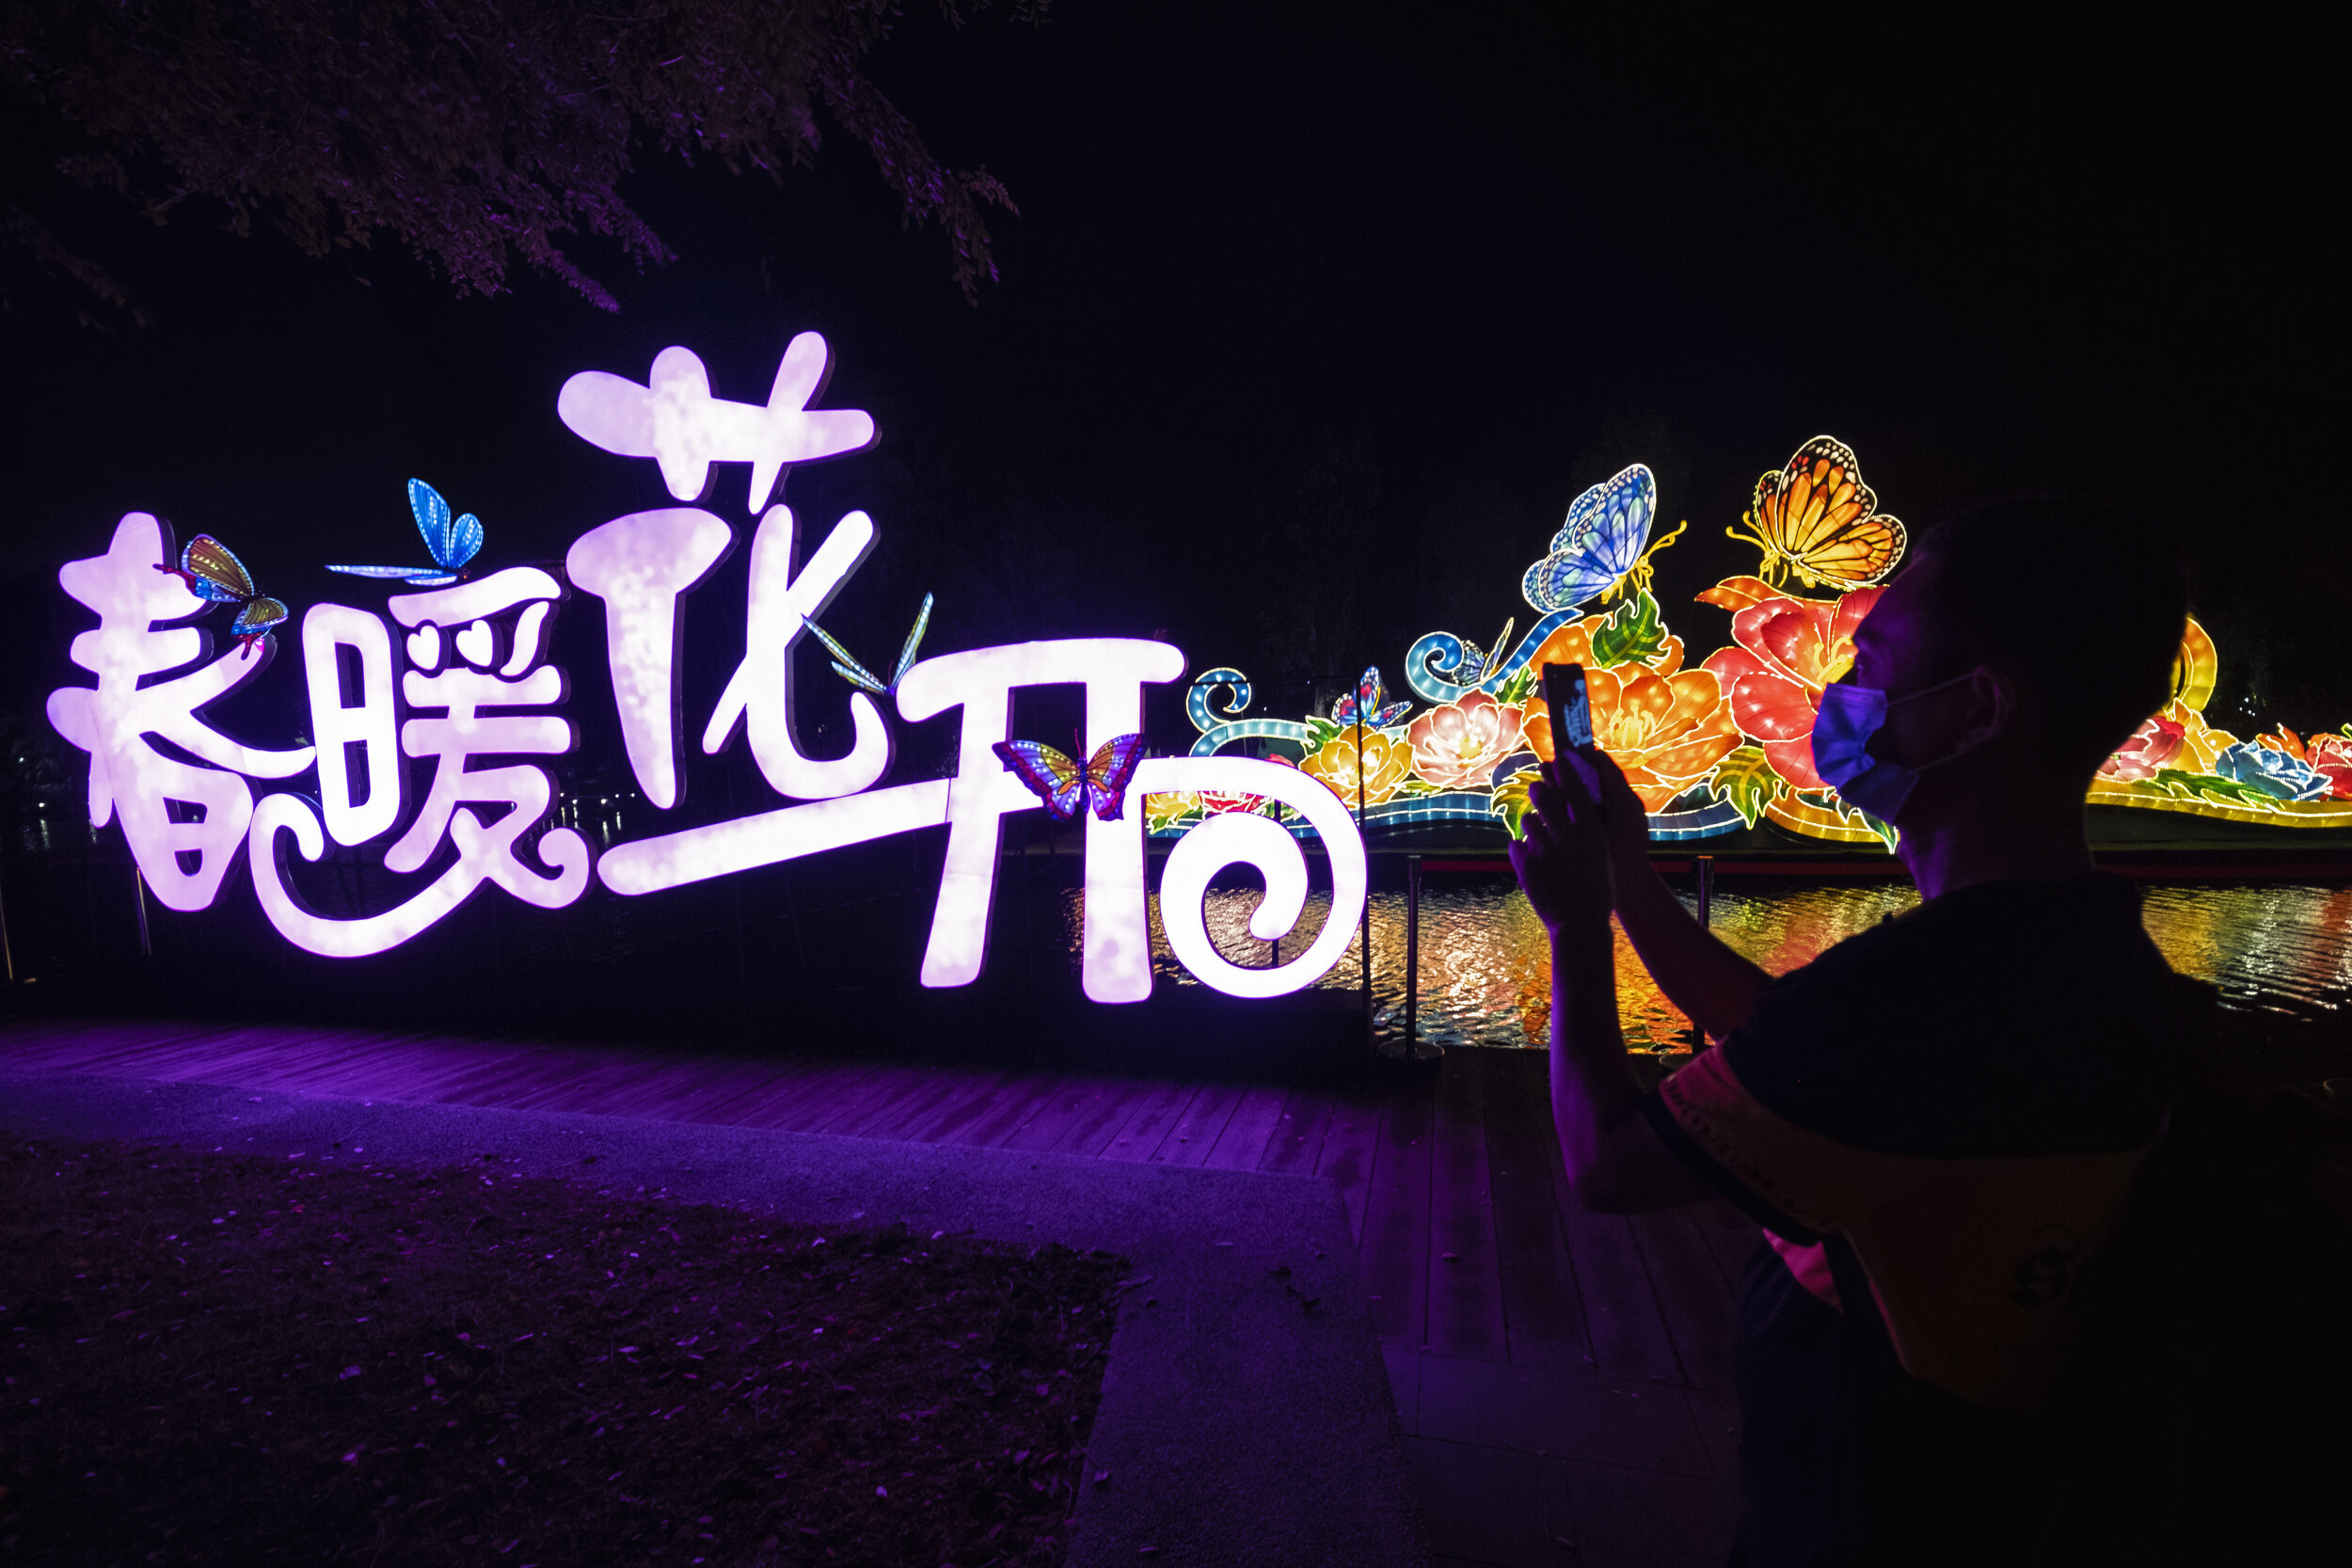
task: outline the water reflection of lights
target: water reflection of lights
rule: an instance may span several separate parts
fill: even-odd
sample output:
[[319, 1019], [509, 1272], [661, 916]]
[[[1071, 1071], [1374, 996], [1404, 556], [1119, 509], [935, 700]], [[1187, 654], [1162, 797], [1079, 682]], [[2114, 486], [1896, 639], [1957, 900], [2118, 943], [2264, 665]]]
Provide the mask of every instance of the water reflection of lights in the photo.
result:
[[[2221, 985], [2226, 1006], [2303, 1015], [2352, 1006], [2352, 889], [2289, 884], [2149, 883], [2145, 887], [2146, 923], [2153, 940], [2176, 969]], [[1549, 1037], [1549, 958], [1540, 925], [1517, 889], [1499, 880], [1425, 889], [1421, 911], [1419, 1022], [1422, 1039], [1439, 1045], [1541, 1047]], [[1845, 938], [1915, 905], [1916, 895], [1906, 883], [1775, 886], [1770, 892], [1716, 891], [1712, 928], [1736, 950], [1775, 974], [1798, 967]], [[1620, 1013], [1629, 1044], [1638, 1051], [1673, 1052], [1691, 1048], [1689, 1021], [1661, 995], [1620, 932], [1617, 942]], [[1384, 1035], [1401, 1035], [1404, 1023], [1405, 895], [1375, 893], [1371, 900], [1375, 1023]], [[1210, 937], [1223, 955], [1239, 965], [1268, 962], [1269, 947], [1248, 935], [1248, 921], [1261, 895], [1255, 889], [1211, 890], [1204, 913]], [[1164, 983], [1195, 984], [1167, 947], [1154, 898], [1152, 912], [1156, 976]], [[1283, 940], [1285, 952], [1312, 938], [1327, 913], [1327, 896], [1311, 893], [1297, 930]], [[1354, 990], [1360, 984], [1359, 942], [1319, 983], [1327, 989]], [[1073, 956], [1083, 897], [1072, 891], [1065, 901]]]

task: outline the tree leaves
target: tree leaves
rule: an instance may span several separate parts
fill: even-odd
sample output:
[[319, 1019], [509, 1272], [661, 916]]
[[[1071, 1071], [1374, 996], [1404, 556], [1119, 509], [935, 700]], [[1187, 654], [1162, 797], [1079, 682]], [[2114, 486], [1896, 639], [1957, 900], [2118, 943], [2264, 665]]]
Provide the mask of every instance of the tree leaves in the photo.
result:
[[1744, 826], [1753, 828], [1769, 803], [1787, 790], [1787, 784], [1772, 767], [1760, 747], [1746, 743], [1724, 757], [1707, 784], [1712, 798], [1731, 802], [1740, 814]]
[[[593, 7], [550, 0], [440, 0], [431, 8], [349, 6], [339, 0], [129, 0], [107, 6], [17, 6], [0, 12], [0, 74], [85, 141], [61, 166], [81, 183], [133, 198], [158, 221], [189, 196], [219, 200], [240, 234], [263, 215], [314, 257], [389, 230], [466, 293], [501, 292], [514, 260], [560, 277], [599, 309], [617, 309], [610, 293], [565, 255], [560, 235], [605, 234], [639, 267], [671, 259], [670, 248], [617, 191], [634, 146], [768, 173], [809, 165], [822, 141], [818, 110], [866, 148], [907, 220], [942, 223], [965, 297], [996, 276], [983, 208], [1013, 209], [1005, 188], [983, 169], [946, 168], [865, 71], [865, 58], [887, 38], [900, 9], [893, 0], [838, 0], [824, 6], [740, 5], [732, 0], [622, 0]], [[104, 275], [70, 255], [63, 272], [103, 297]]]

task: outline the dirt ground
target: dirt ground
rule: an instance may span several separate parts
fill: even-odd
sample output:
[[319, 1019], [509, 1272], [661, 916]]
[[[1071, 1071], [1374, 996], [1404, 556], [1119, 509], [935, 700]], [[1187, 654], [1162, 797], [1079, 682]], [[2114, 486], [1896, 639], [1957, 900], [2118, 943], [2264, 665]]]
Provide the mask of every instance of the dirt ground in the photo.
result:
[[363, 1154], [276, 1161], [111, 1143], [66, 1146], [11, 1133], [0, 1162], [0, 1558], [25, 1563], [777, 1564], [1039, 1564], [1057, 1561], [1076, 1489], [1113, 1481], [1081, 1471], [1124, 1260], [1055, 1247], [1011, 1249], [946, 1235], [820, 1231], [595, 1184], [593, 1163], [573, 1181], [509, 1179], [494, 1160], [431, 1172], [367, 1164]]

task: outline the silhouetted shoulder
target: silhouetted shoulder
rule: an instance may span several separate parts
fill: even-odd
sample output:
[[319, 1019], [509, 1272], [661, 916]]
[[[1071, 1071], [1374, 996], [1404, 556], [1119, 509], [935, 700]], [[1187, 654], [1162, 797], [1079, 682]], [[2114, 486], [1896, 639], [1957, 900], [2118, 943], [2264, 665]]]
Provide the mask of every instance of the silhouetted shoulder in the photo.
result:
[[1852, 1146], [1892, 1153], [1961, 1158], [2109, 1150], [2145, 1144], [2161, 1116], [2156, 1083], [2169, 1068], [2176, 991], [2170, 973], [2141, 925], [2137, 888], [2124, 879], [2098, 875], [2061, 882], [2004, 881], [1964, 888], [1851, 938], [1767, 988], [1747, 1022], [1723, 1044], [1724, 1059], [1749, 1094], [1785, 1118]]

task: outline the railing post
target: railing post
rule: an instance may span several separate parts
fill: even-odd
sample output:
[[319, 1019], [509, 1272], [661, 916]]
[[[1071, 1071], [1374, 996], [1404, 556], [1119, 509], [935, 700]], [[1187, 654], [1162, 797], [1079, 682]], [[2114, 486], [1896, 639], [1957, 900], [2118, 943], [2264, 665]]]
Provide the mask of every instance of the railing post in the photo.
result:
[[[1366, 895], [1360, 921], [1359, 944], [1365, 1045], [1370, 1050], [1375, 1044], [1371, 941], [1370, 937], [1372, 900], [1368, 875]], [[1357, 824], [1359, 836], [1363, 833], [1366, 813], [1365, 796], [1364, 705], [1359, 699], [1356, 707], [1357, 770]]]
[[1407, 898], [1406, 921], [1406, 1037], [1408, 1056], [1418, 1041], [1418, 932], [1422, 870], [1422, 856], [1407, 856]]
[[[1692, 863], [1694, 880], [1697, 921], [1704, 930], [1710, 923], [1713, 865], [1713, 856], [1694, 855]], [[1694, 1021], [1691, 1028], [1691, 1048], [1694, 1053], [1707, 1050], [1708, 1042], [1704, 1032]]]
[[143, 875], [135, 862], [133, 868], [134, 891], [141, 952], [144, 957], [152, 957], [151, 931], [145, 900]]

